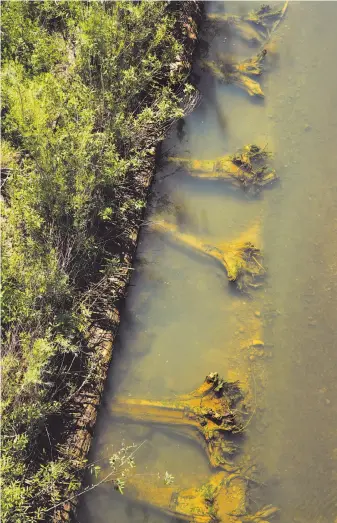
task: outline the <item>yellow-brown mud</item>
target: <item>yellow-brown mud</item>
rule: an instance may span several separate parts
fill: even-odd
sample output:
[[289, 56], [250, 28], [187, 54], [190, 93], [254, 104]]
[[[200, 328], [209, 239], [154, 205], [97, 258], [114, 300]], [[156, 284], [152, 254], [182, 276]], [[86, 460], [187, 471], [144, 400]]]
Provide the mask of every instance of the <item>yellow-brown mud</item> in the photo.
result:
[[183, 245], [211, 258], [218, 262], [225, 268], [228, 280], [235, 283], [236, 287], [242, 291], [246, 291], [250, 288], [256, 288], [261, 285], [260, 280], [264, 277], [265, 273], [260, 248], [256, 246], [259, 227], [258, 223], [253, 224], [250, 228], [237, 239], [229, 243], [225, 242], [217, 245], [210, 245], [204, 242], [200, 239], [190, 234], [180, 232], [176, 225], [162, 221], [153, 224], [153, 228], [160, 231], [164, 231], [168, 233], [177, 241]]

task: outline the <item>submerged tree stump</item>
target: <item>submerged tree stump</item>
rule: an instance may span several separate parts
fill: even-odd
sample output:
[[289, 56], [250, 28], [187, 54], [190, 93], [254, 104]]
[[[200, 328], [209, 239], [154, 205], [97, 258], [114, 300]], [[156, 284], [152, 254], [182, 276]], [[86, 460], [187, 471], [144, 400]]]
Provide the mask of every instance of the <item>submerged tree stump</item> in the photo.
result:
[[199, 487], [193, 487], [185, 489], [180, 489], [173, 486], [158, 486], [139, 476], [130, 477], [125, 491], [127, 495], [140, 501], [145, 502], [159, 509], [169, 516], [172, 516], [184, 521], [190, 521], [196, 523], [211, 523], [217, 521], [224, 523], [236, 523], [241, 520], [238, 516], [246, 513], [246, 486], [244, 481], [240, 479], [236, 479], [232, 481], [228, 481], [228, 475], [224, 472], [219, 472], [211, 477], [207, 483]]
[[202, 65], [216, 78], [222, 82], [228, 84], [235, 84], [247, 92], [251, 96], [264, 97], [264, 94], [258, 81], [249, 77], [252, 76], [260, 76], [262, 73], [262, 63], [266, 55], [267, 51], [264, 49], [256, 55], [256, 56], [237, 63], [233, 62], [231, 58], [224, 58], [221, 54], [216, 61], [202, 61]]
[[200, 178], [217, 179], [226, 182], [244, 189], [252, 188], [256, 191], [270, 184], [276, 180], [277, 176], [274, 170], [269, 168], [267, 162], [272, 153], [253, 144], [245, 146], [233, 155], [228, 155], [211, 160], [201, 160], [182, 158], [170, 157], [169, 160], [186, 169], [191, 176]]
[[236, 64], [231, 57], [224, 60], [219, 55], [217, 61], [201, 61], [202, 65], [209, 70], [212, 75], [222, 82], [229, 84], [235, 84], [244, 90], [251, 96], [265, 97], [259, 83], [250, 77], [262, 74], [262, 62], [267, 52], [265, 47], [286, 13], [288, 2], [287, 0], [282, 8], [276, 9], [264, 4], [259, 9], [242, 16], [227, 14], [210, 13], [207, 18], [213, 23], [217, 25], [221, 25], [225, 24], [232, 27], [240, 38], [251, 44], [258, 44], [262, 46], [259, 53], [255, 56]]
[[179, 520], [197, 523], [265, 523], [278, 512], [277, 508], [270, 505], [264, 507], [254, 514], [248, 514], [247, 483], [245, 479], [237, 474], [231, 474], [221, 471], [210, 477], [209, 481], [198, 487], [192, 487], [184, 489], [172, 485], [168, 486], [160, 485], [145, 476], [135, 474], [129, 477], [125, 489], [125, 494], [129, 497], [158, 509], [168, 515], [178, 518]]
[[267, 38], [272, 31], [274, 31], [284, 16], [288, 5], [288, 1], [286, 1], [281, 9], [274, 9], [269, 5], [264, 4], [256, 10], [251, 11], [247, 14], [241, 15], [236, 15], [225, 13], [210, 13], [207, 15], [207, 19], [214, 24], [222, 26], [225, 25], [232, 26], [239, 37], [250, 44], [261, 44], [263, 40]]
[[217, 373], [211, 373], [205, 379], [202, 385], [197, 389], [189, 394], [180, 396], [172, 400], [155, 401], [124, 398], [116, 398], [111, 408], [111, 412], [121, 417], [144, 423], [164, 424], [178, 431], [187, 432], [189, 436], [200, 442], [206, 451], [210, 462], [213, 467], [218, 467], [228, 470], [232, 468], [228, 461], [228, 456], [236, 451], [236, 446], [226, 438], [227, 434], [240, 432], [241, 426], [233, 410], [237, 401], [242, 397], [237, 384], [227, 382], [220, 378]]
[[[235, 241], [228, 243], [223, 243], [217, 246], [206, 244], [194, 236], [186, 233], [180, 232], [175, 225], [163, 221], [152, 224], [153, 228], [159, 231], [164, 231], [181, 244], [215, 260], [225, 269], [229, 281], [234, 283], [239, 290], [247, 292], [249, 288], [255, 288], [261, 285], [260, 281], [264, 276], [266, 271], [262, 265], [262, 253], [248, 238], [250, 235], [250, 231]], [[251, 230], [254, 236], [254, 225]]]

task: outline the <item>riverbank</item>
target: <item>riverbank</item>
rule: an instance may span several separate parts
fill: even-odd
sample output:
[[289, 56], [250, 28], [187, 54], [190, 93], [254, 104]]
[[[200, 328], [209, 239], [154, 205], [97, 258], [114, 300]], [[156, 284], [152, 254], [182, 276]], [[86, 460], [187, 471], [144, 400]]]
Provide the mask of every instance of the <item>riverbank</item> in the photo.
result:
[[[90, 4], [72, 2], [57, 4], [26, 2], [3, 5], [3, 116], [2, 121], [3, 239], [3, 414], [2, 521], [47, 521], [68, 519], [76, 503], [111, 355], [113, 340], [119, 324], [119, 312], [126, 292], [138, 235], [156, 162], [156, 148], [174, 121], [183, 116], [185, 107], [193, 107], [197, 95], [187, 82], [201, 14], [199, 3], [177, 2]], [[72, 501], [64, 507], [63, 499]]]

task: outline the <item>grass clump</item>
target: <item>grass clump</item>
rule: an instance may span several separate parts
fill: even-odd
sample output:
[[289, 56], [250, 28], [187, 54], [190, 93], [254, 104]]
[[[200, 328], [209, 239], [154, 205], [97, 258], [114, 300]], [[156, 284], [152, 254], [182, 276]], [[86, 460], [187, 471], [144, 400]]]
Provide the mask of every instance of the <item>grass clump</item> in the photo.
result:
[[54, 513], [50, 508], [77, 492], [80, 484], [81, 460], [70, 462], [64, 449], [77, 412], [72, 400], [94, 372], [95, 356], [87, 334], [94, 328], [111, 330], [116, 327], [111, 315], [123, 292], [136, 235], [145, 203], [149, 177], [154, 168], [155, 148], [173, 121], [183, 116], [182, 99], [193, 104], [193, 88], [187, 84], [185, 5], [166, 2], [45, 1], [2, 2], [2, 56], [3, 84], [1, 169], [3, 181], [2, 218], [2, 379], [3, 387], [2, 418], [2, 518], [4, 522], [35, 522], [52, 520]]

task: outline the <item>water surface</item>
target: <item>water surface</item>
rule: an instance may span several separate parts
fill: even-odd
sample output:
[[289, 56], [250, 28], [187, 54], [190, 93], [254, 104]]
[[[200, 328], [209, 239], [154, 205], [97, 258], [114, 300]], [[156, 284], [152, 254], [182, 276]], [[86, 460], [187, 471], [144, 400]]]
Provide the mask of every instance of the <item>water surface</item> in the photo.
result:
[[[173, 474], [177, 485], [184, 487], [201, 484], [210, 474], [208, 462], [201, 448], [171, 432], [112, 419], [109, 411], [116, 395], [157, 399], [191, 391], [199, 385], [207, 373], [215, 370], [228, 379], [240, 379], [253, 398], [255, 413], [248, 427], [243, 450], [246, 458], [257, 464], [256, 476], [263, 485], [250, 491], [252, 508], [268, 503], [280, 506], [280, 523], [333, 523], [337, 515], [337, 313], [337, 139], [337, 2], [291, 2], [286, 17], [268, 47], [268, 68], [261, 80], [265, 101], [256, 101], [234, 86], [219, 85], [196, 65], [202, 102], [186, 120], [182, 132], [175, 129], [164, 145], [164, 154], [207, 159], [233, 152], [248, 142], [266, 146], [274, 152], [274, 164], [281, 182], [255, 197], [217, 182], [193, 179], [185, 172], [164, 163], [157, 174], [147, 223], [164, 219], [212, 244], [230, 241], [254, 226], [264, 250], [268, 276], [263, 289], [253, 293], [251, 298], [236, 294], [229, 286], [224, 272], [212, 261], [179, 246], [146, 225], [142, 230], [134, 273], [129, 291], [94, 443], [93, 458], [119, 448], [121, 442], [143, 444], [136, 456], [137, 474]], [[82, 502], [79, 518], [80, 523], [164, 522], [170, 520], [161, 514], [117, 494], [110, 488], [92, 490]], [[217, 50], [230, 52], [239, 57], [251, 56], [255, 50], [240, 43], [233, 35], [209, 33], [203, 36], [210, 43], [209, 56]], [[239, 13], [257, 7], [256, 2], [209, 2], [206, 9]], [[257, 337], [263, 339], [266, 349], [263, 359], [250, 359], [247, 345]]]

